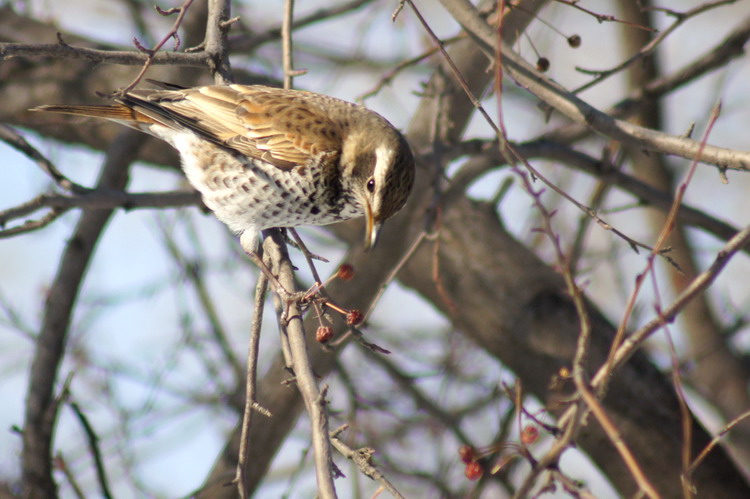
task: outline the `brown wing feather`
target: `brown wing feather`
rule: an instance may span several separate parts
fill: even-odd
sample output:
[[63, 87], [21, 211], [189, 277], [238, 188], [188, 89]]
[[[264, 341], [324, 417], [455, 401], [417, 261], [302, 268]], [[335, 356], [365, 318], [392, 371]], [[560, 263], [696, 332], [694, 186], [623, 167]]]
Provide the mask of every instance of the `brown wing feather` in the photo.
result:
[[309, 105], [310, 94], [258, 86], [231, 85], [227, 86], [209, 86], [190, 89], [152, 93], [145, 98], [169, 112], [178, 123], [196, 131], [244, 155], [261, 159], [284, 169], [307, 163], [320, 154], [334, 154], [340, 150], [342, 139], [339, 126], [315, 107]]
[[307, 94], [283, 92], [270, 92], [264, 87], [245, 87], [237, 111], [238, 117], [247, 130], [247, 134], [255, 140], [258, 148], [266, 150], [274, 156], [287, 161], [303, 162], [307, 157], [340, 150], [342, 138], [339, 125], [313, 107], [305, 103], [309, 98]]
[[[158, 124], [173, 128], [187, 128], [212, 141], [246, 156], [261, 159], [283, 169], [308, 164], [321, 155], [339, 155], [342, 147], [342, 124], [334, 121], [323, 110], [319, 100], [325, 98], [312, 93], [285, 90], [261, 86], [232, 85], [228, 86], [209, 86], [185, 89], [170, 86], [171, 90], [150, 91], [138, 90], [119, 98], [117, 104], [112, 106], [42, 106], [33, 110], [55, 112], [110, 119], [132, 126]], [[339, 102], [328, 98], [327, 104]]]

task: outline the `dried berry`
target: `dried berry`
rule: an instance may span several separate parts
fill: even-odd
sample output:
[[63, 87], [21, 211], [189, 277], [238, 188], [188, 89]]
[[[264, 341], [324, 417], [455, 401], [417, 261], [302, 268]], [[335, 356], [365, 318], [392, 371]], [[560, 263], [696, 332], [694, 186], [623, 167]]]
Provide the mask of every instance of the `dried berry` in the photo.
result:
[[541, 72], [545, 72], [549, 69], [550, 65], [550, 62], [548, 58], [544, 57], [539, 57], [537, 61], [536, 69]]
[[360, 325], [364, 318], [361, 312], [356, 309], [352, 309], [347, 312], [346, 317], [346, 321], [347, 325], [354, 326]]
[[580, 36], [576, 34], [574, 34], [567, 38], [567, 41], [570, 47], [575, 48], [581, 47], [580, 46], [582, 41]]
[[474, 448], [468, 445], [462, 445], [458, 451], [461, 461], [466, 464], [473, 462], [476, 458], [476, 454]]
[[354, 276], [354, 268], [351, 264], [345, 263], [339, 267], [337, 274], [338, 278], [344, 281], [350, 281]]
[[536, 442], [539, 438], [539, 432], [538, 428], [532, 425], [526, 425], [521, 432], [520, 438], [522, 442], [526, 445], [532, 444]]
[[332, 327], [326, 326], [318, 326], [316, 333], [316, 340], [320, 343], [325, 343], [330, 340], [333, 336], [334, 332]]
[[478, 462], [471, 462], [466, 465], [465, 472], [465, 476], [470, 480], [478, 480], [483, 474], [483, 469], [482, 465]]

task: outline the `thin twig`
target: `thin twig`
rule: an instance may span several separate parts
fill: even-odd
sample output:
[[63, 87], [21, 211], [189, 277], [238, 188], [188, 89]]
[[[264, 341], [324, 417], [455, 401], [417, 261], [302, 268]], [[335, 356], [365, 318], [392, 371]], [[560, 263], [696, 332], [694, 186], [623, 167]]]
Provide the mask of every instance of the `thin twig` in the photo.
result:
[[[374, 1], [375, 0], [351, 0], [347, 2], [337, 5], [330, 5], [326, 4], [322, 7], [302, 17], [298, 17], [293, 21], [292, 28], [294, 30], [334, 18], [341, 15], [354, 11]], [[232, 36], [230, 40], [230, 48], [233, 53], [251, 53], [256, 50], [259, 46], [267, 43], [277, 41], [281, 36], [282, 26], [276, 26], [259, 33], [252, 32], [252, 34]]]
[[[525, 189], [533, 199], [536, 209], [540, 212], [543, 225], [542, 230], [547, 236], [555, 252], [558, 267], [566, 285], [567, 291], [572, 300], [579, 320], [580, 328], [573, 363], [573, 377], [578, 392], [586, 404], [586, 408], [577, 403], [571, 408], [567, 418], [560, 422], [565, 431], [525, 479], [515, 497], [523, 497], [530, 489], [543, 469], [557, 463], [560, 455], [576, 438], [586, 416], [591, 410], [617, 449], [640, 488], [651, 497], [655, 497], [655, 490], [624, 442], [598, 400], [593, 396], [586, 396], [590, 393], [586, 368], [586, 363], [589, 354], [592, 331], [590, 317], [580, 289], [576, 284], [569, 258], [565, 256], [558, 238], [552, 226], [552, 215], [541, 201], [542, 191], [534, 188], [527, 173], [514, 167], [522, 180]], [[532, 167], [529, 171], [536, 171]]]
[[283, 22], [281, 31], [282, 43], [283, 89], [289, 89], [293, 88], [293, 40], [291, 35], [293, 19], [294, 5], [294, 0], [284, 0]]
[[35, 162], [58, 186], [67, 191], [77, 194], [87, 194], [92, 190], [76, 183], [66, 177], [57, 169], [55, 165], [30, 144], [19, 134], [12, 128], [4, 124], [0, 124], [0, 139]]
[[62, 208], [55, 208], [50, 210], [47, 214], [35, 220], [28, 220], [21, 225], [7, 229], [0, 230], [0, 239], [7, 238], [30, 232], [32, 232], [45, 227], [57, 219], [69, 210], [68, 209]]
[[314, 260], [317, 259], [327, 262], [323, 257], [311, 253], [301, 238], [295, 228], [288, 228], [289, 233], [292, 235], [293, 242], [302, 253], [306, 260], [313, 276], [317, 284], [319, 284], [323, 282], [314, 264]]
[[653, 319], [623, 340], [622, 344], [614, 354], [611, 368], [603, 366], [597, 372], [592, 381], [592, 385], [596, 387], [602, 383], [610, 376], [611, 372], [626, 363], [645, 340], [665, 322], [672, 322], [690, 301], [710, 286], [718, 276], [722, 269], [726, 266], [733, 256], [750, 242], [750, 225], [733, 236], [718, 253], [713, 262], [706, 271], [697, 276], [669, 306], [664, 308], [659, 316]]
[[[167, 233], [167, 228], [161, 223], [163, 243], [169, 254], [193, 288], [197, 296], [198, 302], [202, 308], [208, 322], [211, 334], [223, 357], [222, 365], [230, 366], [236, 380], [242, 378], [243, 370], [240, 362], [232, 349], [225, 329], [217, 312], [216, 305], [212, 300], [201, 271], [199, 265], [189, 260], [181, 250], [176, 240], [172, 235]], [[197, 243], [192, 245], [197, 248]]]
[[[676, 226], [677, 214], [688, 186], [694, 174], [701, 156], [702, 149], [699, 149], [698, 154], [693, 160], [685, 179], [678, 188], [671, 207], [651, 254], [647, 260], [646, 268], [637, 276], [635, 285], [627, 302], [625, 312], [622, 317], [612, 344], [606, 365], [612, 365], [614, 357], [621, 344], [626, 333], [627, 326], [645, 277], [653, 272], [654, 258], [665, 244], [667, 239]], [[700, 143], [705, 145], [712, 128], [718, 118], [721, 106], [717, 104], [712, 111], [707, 129]], [[604, 390], [604, 384], [598, 388]]]
[[661, 497], [645, 474], [638, 461], [632, 453], [623, 439], [620, 431], [609, 417], [598, 399], [590, 389], [586, 383], [576, 381], [577, 393], [581, 395], [587, 406], [594, 415], [597, 421], [601, 426], [609, 440], [615, 447], [625, 463], [631, 475], [635, 480], [639, 487], [639, 492], [642, 492], [652, 499], [657, 499]]
[[[655, 189], [648, 184], [600, 160], [564, 145], [544, 140], [534, 140], [519, 144], [513, 144], [513, 148], [523, 157], [529, 159], [535, 158], [552, 160], [562, 165], [570, 166], [609, 183], [623, 191], [629, 193], [638, 200], [638, 205], [649, 205], [665, 211], [670, 210], [674, 199], [672, 194]], [[458, 198], [458, 194], [464, 192], [472, 182], [493, 169], [499, 168], [505, 165], [505, 159], [496, 151], [497, 141], [480, 141], [472, 140], [457, 145], [451, 157], [462, 155], [467, 149], [473, 158], [466, 162], [451, 180], [450, 184], [443, 196], [444, 201]], [[699, 228], [725, 242], [732, 238], [739, 229], [683, 202], [678, 212], [679, 223]], [[750, 248], [743, 248], [744, 252], [750, 254]]]
[[[599, 217], [594, 211], [576, 200], [569, 194], [549, 180], [537, 170], [507, 142], [503, 123], [496, 124], [470, 89], [468, 84], [459, 71], [449, 54], [444, 49], [440, 40], [429, 27], [424, 19], [410, 0], [405, 0], [415, 12], [429, 35], [438, 46], [441, 53], [469, 99], [495, 133], [499, 141], [499, 153], [507, 163], [512, 165], [519, 161], [537, 178], [543, 181], [546, 185], [596, 221], [601, 227], [611, 231], [627, 242], [637, 253], [637, 248], [642, 247], [651, 251], [650, 247], [631, 238]], [[496, 52], [496, 57], [501, 57], [501, 52]], [[500, 68], [499, 60], [495, 67]]]
[[[589, 392], [584, 364], [589, 347], [590, 327], [587, 310], [579, 289], [576, 285], [567, 260], [563, 254], [557, 237], [551, 229], [551, 215], [539, 200], [540, 192], [534, 190], [527, 176], [518, 170], [526, 186], [542, 215], [544, 229], [553, 245], [569, 293], [573, 299], [582, 328], [578, 341], [574, 363], [574, 378], [579, 392], [586, 401], [589, 410], [593, 411], [622, 456], [642, 491], [652, 497], [656, 497], [655, 490], [628, 449], [617, 435], [616, 428], [612, 425], [603, 409], [595, 397], [585, 397]], [[459, 71], [446, 52], [441, 50], [449, 66], [472, 102], [488, 122], [498, 137], [501, 154], [522, 161], [533, 175], [538, 176], [536, 170], [508, 146], [501, 122], [499, 127], [495, 125], [469, 90]], [[558, 441], [555, 453], [547, 454], [556, 460], [557, 452], [561, 452], [575, 437], [586, 411], [578, 412], [570, 419], [566, 430], [566, 436]], [[494, 46], [496, 69], [501, 66], [500, 54], [506, 53], [501, 36], [495, 36], [495, 44], [490, 42], [490, 30], [486, 32], [488, 45]], [[440, 47], [440, 43], [421, 17], [411, 1], [407, 0], [419, 18], [428, 33]], [[545, 179], [541, 180], [582, 209], [582, 205]], [[525, 482], [528, 487], [533, 482], [531, 478]], [[509, 158], [509, 163], [514, 164]]]
[[[545, 230], [553, 244], [568, 290], [574, 301], [582, 326], [582, 331], [580, 335], [574, 364], [579, 384], [584, 382], [584, 362], [587, 356], [590, 334], [590, 324], [587, 311], [580, 290], [576, 285], [569, 266], [551, 226], [551, 214], [547, 212], [539, 197], [541, 193], [533, 188], [529, 179], [521, 170], [517, 170], [541, 213], [545, 224]], [[470, 100], [496, 133], [499, 143], [500, 154], [513, 166], [516, 160], [521, 160], [529, 171], [575, 204], [578, 208], [584, 208], [564, 192], [542, 177], [518, 154], [508, 144], [502, 120], [502, 111], [499, 107], [500, 125], [496, 125], [473, 94], [454, 62], [443, 48], [441, 43], [426, 23], [410, 0], [406, 0], [419, 19], [425, 29], [439, 48], [451, 70]], [[555, 462], [560, 454], [576, 436], [585, 413], [581, 410], [577, 416], [572, 418], [563, 438], [559, 439], [554, 450], [547, 455], [550, 463]], [[646, 491], [654, 490], [635, 464], [635, 467], [631, 467], [640, 486]], [[495, 50], [496, 68], [501, 68], [500, 59], [502, 52]], [[498, 27], [497, 38], [497, 48], [502, 45], [502, 33]], [[526, 482], [526, 486], [530, 487], [534, 480], [532, 475]], [[621, 452], [627, 460], [629, 453], [621, 448]], [[633, 464], [634, 460], [630, 459], [628, 464]], [[496, 78], [500, 79], [502, 75], [498, 74]]]
[[70, 405], [82, 427], [87, 438], [87, 442], [95, 464], [97, 480], [100, 487], [102, 496], [106, 498], [113, 497], [109, 487], [109, 483], [99, 447], [99, 438], [87, 417], [76, 402], [70, 402]]
[[624, 24], [629, 26], [647, 31], [655, 31], [655, 29], [637, 24], [628, 21], [617, 19], [614, 15], [608, 14], [600, 14], [579, 5], [578, 0], [554, 0], [556, 1], [574, 8], [592, 16], [600, 23], [607, 22], [614, 22]]
[[[613, 118], [626, 119], [631, 116], [645, 105], [655, 101], [716, 69], [726, 67], [727, 63], [734, 59], [745, 55], [745, 47], [750, 36], [750, 17], [748, 17], [729, 34], [704, 53], [696, 55], [692, 62], [674, 70], [671, 74], [656, 78], [634, 90], [631, 95], [620, 101], [605, 113]], [[584, 123], [568, 123], [542, 135], [537, 139], [561, 143], [571, 143], [579, 141], [594, 132]]]
[[[692, 459], [691, 455], [693, 440], [693, 423], [689, 406], [688, 407], [680, 370], [680, 361], [674, 343], [672, 334], [666, 322], [662, 325], [668, 345], [670, 356], [672, 379], [678, 401], [681, 419], [682, 433], [682, 466], [683, 472], [681, 478], [681, 483], [684, 499], [693, 499], [695, 487], [691, 482], [691, 478], [686, 472], [690, 465]], [[657, 313], [660, 313], [660, 306], [661, 294], [655, 288], [655, 296]], [[652, 281], [657, 289], [657, 279], [652, 274]]]
[[743, 421], [750, 418], [750, 410], [748, 410], [736, 417], [722, 428], [719, 432], [696, 457], [684, 473], [688, 481], [695, 471], [712, 450], [720, 443], [721, 439], [725, 436], [736, 426]]
[[[257, 405], [256, 393], [257, 368], [259, 349], [259, 344], [267, 286], [268, 282], [266, 276], [263, 272], [259, 272], [256, 286], [255, 303], [247, 356], [247, 374], [245, 388], [245, 404], [244, 408], [237, 469], [235, 480], [238, 486], [240, 497], [244, 499], [250, 496], [249, 477], [248, 468], [250, 464], [248, 460], [250, 444], [249, 439], [252, 417]], [[265, 415], [270, 416], [270, 412]]]
[[177, 18], [170, 29], [160, 42], [150, 49], [143, 47], [140, 43], [137, 38], [133, 38], [133, 43], [139, 51], [148, 55], [141, 70], [132, 82], [120, 92], [126, 93], [135, 87], [139, 83], [154, 60], [156, 53], [171, 39], [175, 39], [175, 51], [177, 50], [179, 38], [178, 31], [184, 19], [185, 15], [193, 0], [185, 0], [180, 7], [163, 11], [156, 7], [157, 11], [164, 16], [178, 13]]
[[708, 10], [727, 4], [735, 2], [737, 0], [721, 0], [717, 2], [702, 4], [680, 15], [676, 15], [677, 20], [664, 30], [663, 30], [646, 45], [641, 48], [638, 52], [626, 60], [612, 68], [607, 70], [587, 70], [579, 67], [575, 67], [579, 72], [598, 75], [593, 80], [573, 90], [572, 93], [577, 94], [582, 92], [630, 66], [635, 62], [651, 55], [661, 43], [668, 36], [687, 20]]
[[[397, 75], [407, 68], [415, 65], [430, 57], [439, 51], [439, 47], [433, 47], [412, 58], [403, 61], [394, 66], [385, 73], [371, 90], [359, 95], [356, 99], [357, 102], [362, 102], [380, 92], [385, 86], [390, 84]], [[443, 40], [443, 45], [449, 45], [466, 37], [466, 34], [462, 34]]]
[[86, 499], [86, 495], [81, 487], [75, 474], [71, 470], [67, 463], [67, 461], [61, 453], [58, 453], [54, 459], [55, 467], [62, 471], [68, 481], [68, 483], [73, 490], [73, 492], [78, 499]]
[[376, 466], [372, 465], [372, 457], [376, 450], [368, 447], [360, 448], [355, 450], [348, 446], [339, 438], [339, 434], [347, 429], [349, 425], [345, 425], [331, 432], [330, 439], [333, 445], [343, 456], [352, 461], [363, 474], [371, 479], [379, 482], [385, 490], [386, 490], [397, 499], [404, 499], [404, 497]]
[[[506, 75], [512, 78], [521, 86], [566, 117], [579, 124], [584, 124], [594, 131], [630, 146], [692, 160], [701, 149], [701, 163], [714, 165], [722, 169], [731, 169], [750, 172], [750, 152], [704, 144], [683, 136], [677, 136], [644, 127], [615, 118], [597, 109], [537, 71], [513, 50], [504, 40], [502, 44], [503, 63]], [[496, 50], [496, 35], [493, 29], [482, 20], [475, 6], [467, 0], [454, 0], [444, 4], [454, 18], [466, 29], [470, 32], [482, 51], [492, 58]]]
[[396, 277], [400, 271], [409, 261], [427, 235], [423, 230], [418, 235], [414, 241], [404, 254], [389, 272], [385, 280], [380, 285], [378, 291], [373, 298], [364, 317], [364, 323], [370, 315], [385, 292], [388, 286]]
[[26, 222], [16, 227], [0, 230], [0, 238], [5, 238], [39, 229], [51, 223], [72, 208], [84, 208], [108, 209], [121, 208], [127, 210], [141, 208], [158, 208], [192, 206], [201, 204], [200, 197], [196, 191], [169, 191], [149, 193], [130, 193], [118, 190], [104, 189], [97, 188], [80, 195], [42, 194], [15, 207], [0, 211], [0, 228], [17, 219], [25, 218], [42, 209], [49, 208], [48, 213], [36, 220]]
[[[682, 459], [683, 473], [681, 483], [683, 491], [683, 496], [687, 499], [694, 497], [694, 487], [690, 480], [690, 476], [685, 472], [689, 467], [691, 459], [692, 437], [693, 424], [683, 388], [678, 357], [667, 322], [665, 321], [662, 326], [668, 343], [672, 365], [672, 376], [680, 411], [683, 436]], [[700, 156], [699, 154], [693, 161], [685, 177], [678, 187], [673, 204], [665, 219], [663, 226], [656, 243], [656, 248], [663, 246], [674, 230], [677, 225], [677, 212], [684, 198], [688, 187], [695, 173]], [[721, 107], [718, 103], [713, 109], [701, 141], [705, 144], [719, 116]], [[657, 315], [661, 315], [661, 297], [656, 276], [652, 269], [650, 274], [655, 296], [655, 307]], [[649, 260], [654, 258], [652, 253]]]

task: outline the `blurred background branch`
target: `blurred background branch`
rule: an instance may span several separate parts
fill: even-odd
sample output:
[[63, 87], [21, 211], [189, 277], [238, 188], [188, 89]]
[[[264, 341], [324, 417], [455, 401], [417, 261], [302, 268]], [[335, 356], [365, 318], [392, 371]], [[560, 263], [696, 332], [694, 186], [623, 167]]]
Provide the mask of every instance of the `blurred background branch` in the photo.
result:
[[[418, 159], [418, 181], [407, 207], [385, 227], [375, 252], [359, 250], [360, 222], [302, 231], [310, 250], [332, 261], [318, 265], [324, 280], [344, 261], [354, 268], [351, 280], [333, 279], [325, 293], [348, 309], [369, 310], [394, 269], [400, 269], [360, 331], [375, 350], [351, 345], [352, 332], [340, 317], [330, 315], [335, 339], [326, 347], [312, 338], [324, 309], [309, 311], [303, 320], [313, 377], [328, 386], [326, 411], [332, 428], [350, 425], [338, 438], [349, 449], [376, 449], [372, 462], [404, 496], [507, 497], [519, 491], [566, 490], [573, 495], [633, 495], [643, 491], [597, 421], [589, 418], [556, 453], [568, 408], [578, 403], [585, 376], [575, 385], [570, 377], [582, 324], [577, 304], [589, 319], [589, 347], [581, 367], [591, 376], [607, 362], [616, 327], [647, 256], [633, 252], [628, 239], [654, 246], [714, 103], [721, 99], [724, 111], [706, 141], [711, 144], [689, 187], [669, 242], [671, 262], [654, 260], [655, 290], [645, 285], [631, 313], [627, 334], [661, 319], [662, 307], [696, 284], [703, 271], [727, 254], [722, 247], [749, 224], [745, 88], [750, 67], [742, 56], [750, 31], [746, 7], [728, 2], [690, 2], [680, 14], [643, 3], [608, 1], [594, 5], [533, 1], [507, 6], [452, 0], [420, 8], [425, 20], [443, 42], [468, 86], [524, 159], [589, 212], [583, 212], [530, 177], [532, 197], [499, 149], [497, 141], [408, 7], [391, 20], [395, 5], [361, 0], [298, 6], [293, 25], [295, 67], [309, 70], [294, 86], [351, 99], [375, 88], [365, 103], [405, 130]], [[2, 463], [8, 490], [40, 497], [99, 492], [96, 465], [86, 442], [95, 434], [113, 495], [236, 497], [233, 481], [239, 452], [245, 385], [242, 375], [256, 272], [225, 227], [200, 211], [198, 197], [185, 186], [171, 148], [113, 125], [30, 114], [27, 109], [46, 103], [89, 103], [135, 79], [146, 57], [130, 42], [134, 36], [150, 47], [169, 32], [173, 22], [139, 1], [112, 2], [100, 9], [83, 0], [61, 10], [6, 5], [0, 9], [0, 120], [12, 126], [28, 147], [0, 147], [5, 158], [0, 187], [3, 267], [0, 271], [0, 314], [6, 379], [0, 391], [9, 406], [7, 424], [22, 431], [0, 442], [23, 458]], [[748, 410], [747, 246], [738, 250], [704, 292], [683, 305], [669, 331], [676, 350], [670, 351], [663, 327], [610, 378], [609, 391], [596, 402], [631, 451], [635, 464], [660, 497], [683, 497], [683, 474], [723, 425]], [[220, 80], [281, 85], [282, 10], [260, 2], [232, 3], [232, 22], [206, 32], [214, 2], [193, 2], [178, 31], [181, 50], [157, 52], [145, 77], [190, 86]], [[247, 491], [257, 496], [313, 496], [316, 490], [308, 417], [290, 377], [273, 321], [265, 321], [258, 359], [257, 403], [274, 415], [255, 418], [249, 432]], [[746, 418], [687, 475], [699, 496], [740, 497], [748, 494], [749, 455]], [[334, 481], [341, 496], [373, 495], [379, 486], [342, 458], [333, 458], [345, 476]], [[92, 429], [87, 436], [60, 406], [66, 387]], [[292, 249], [297, 288], [306, 289], [315, 281], [302, 255]], [[504, 41], [502, 101], [493, 83], [499, 36]], [[570, 263], [572, 281], [584, 294], [576, 300], [559, 272]], [[607, 79], [581, 73], [578, 68], [617, 68]], [[690, 414], [681, 413], [676, 388], [684, 391]], [[685, 386], [674, 387], [673, 368]], [[615, 237], [606, 224], [628, 237]]]

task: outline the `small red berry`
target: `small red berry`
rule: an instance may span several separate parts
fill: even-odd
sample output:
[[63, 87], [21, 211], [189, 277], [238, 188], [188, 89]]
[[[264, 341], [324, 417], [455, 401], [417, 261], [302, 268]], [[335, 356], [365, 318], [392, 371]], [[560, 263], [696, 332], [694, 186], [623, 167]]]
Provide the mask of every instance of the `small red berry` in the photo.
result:
[[479, 479], [483, 474], [483, 468], [480, 463], [475, 461], [476, 462], [471, 462], [467, 464], [465, 470], [465, 474], [466, 478], [473, 481]]
[[535, 443], [539, 438], [539, 431], [537, 427], [530, 425], [526, 425], [523, 429], [521, 433], [520, 438], [523, 444], [527, 445]]
[[351, 264], [345, 263], [339, 267], [337, 274], [338, 278], [344, 281], [350, 281], [354, 276], [354, 268]]
[[347, 312], [346, 317], [346, 321], [347, 325], [356, 326], [362, 323], [364, 318], [361, 312], [356, 309], [352, 309]]
[[460, 446], [458, 451], [461, 461], [466, 464], [473, 462], [475, 459], [475, 452], [474, 448], [468, 445]]
[[334, 332], [332, 327], [326, 326], [318, 326], [316, 333], [316, 340], [320, 343], [325, 343], [330, 340], [333, 336]]

